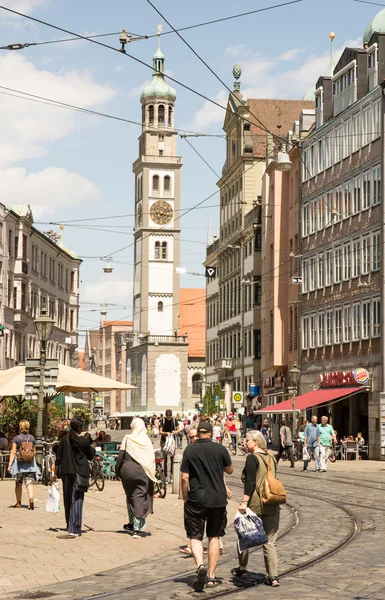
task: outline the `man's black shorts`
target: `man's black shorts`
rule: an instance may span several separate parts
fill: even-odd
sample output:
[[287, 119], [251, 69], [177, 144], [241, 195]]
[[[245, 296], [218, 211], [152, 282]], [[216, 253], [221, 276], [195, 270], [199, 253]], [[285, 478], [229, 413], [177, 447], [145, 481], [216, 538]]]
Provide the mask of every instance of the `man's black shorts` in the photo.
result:
[[206, 534], [208, 538], [217, 537], [221, 537], [225, 535], [225, 529], [227, 525], [227, 515], [226, 506], [222, 507], [209, 508], [200, 506], [187, 501], [184, 506], [184, 523], [187, 536], [190, 539], [203, 540], [205, 528], [206, 524]]

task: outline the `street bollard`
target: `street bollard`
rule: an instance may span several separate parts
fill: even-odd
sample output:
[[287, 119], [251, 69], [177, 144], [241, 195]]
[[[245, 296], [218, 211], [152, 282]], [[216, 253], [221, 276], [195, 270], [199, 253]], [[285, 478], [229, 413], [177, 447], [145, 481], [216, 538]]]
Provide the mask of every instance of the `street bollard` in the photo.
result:
[[173, 475], [172, 493], [175, 494], [179, 495], [181, 485], [180, 487], [181, 470], [182, 454], [177, 454], [174, 456]]

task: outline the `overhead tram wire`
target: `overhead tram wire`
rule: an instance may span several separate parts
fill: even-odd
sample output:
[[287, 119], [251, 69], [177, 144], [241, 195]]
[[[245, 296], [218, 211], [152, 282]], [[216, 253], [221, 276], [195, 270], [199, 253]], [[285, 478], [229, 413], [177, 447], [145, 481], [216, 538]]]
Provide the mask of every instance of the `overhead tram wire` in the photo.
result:
[[[68, 34], [105, 48], [109, 49], [122, 55], [121, 50], [109, 45], [74, 32], [52, 24], [37, 18], [4, 6], [0, 4], [0, 9], [25, 18], [32, 21]], [[233, 114], [228, 108], [222, 105], [211, 98], [170, 76], [166, 75], [169, 80], [173, 82], [201, 98], [220, 108], [226, 112]], [[255, 126], [278, 138], [278, 136], [274, 134], [265, 126], [260, 121], [259, 124], [251, 123], [250, 120], [240, 115], [237, 115], [239, 119]], [[125, 52], [123, 55], [144, 66], [154, 72], [154, 67], [134, 56]], [[302, 2], [305, 0], [293, 0], [289, 3], [295, 3]]]
[[[151, 0], [146, 0], [147, 2], [155, 11], [172, 29], [182, 41], [193, 53], [221, 84], [227, 89], [233, 99], [239, 100], [236, 94], [219, 76], [210, 66], [198, 53], [184, 38], [173, 26], [152, 2]], [[282, 138], [266, 128], [266, 127], [255, 114], [251, 110], [248, 106], [248, 111], [253, 118], [258, 122], [260, 127], [270, 134], [276, 139], [282, 142]], [[292, 0], [289, 4], [294, 4], [299, 3], [305, 0]]]
[[[184, 31], [202, 27], [248, 16], [254, 14], [264, 12], [299, 2], [300, 0], [294, 0], [263, 8], [254, 10], [253, 10], [208, 21], [180, 28], [176, 31]], [[79, 41], [80, 37], [74, 37], [57, 40], [52, 40], [41, 42], [35, 42], [23, 44], [19, 46], [26, 47], [43, 45], [73, 41]], [[159, 34], [145, 35], [131, 32], [127, 32], [128, 34], [145, 39], [151, 39], [159, 35], [163, 36], [176, 33], [173, 29]], [[98, 34], [87, 36], [87, 39], [120, 35], [121, 31], [112, 33]], [[14, 49], [3, 45], [0, 50]], [[11, 46], [16, 44], [10, 44]]]

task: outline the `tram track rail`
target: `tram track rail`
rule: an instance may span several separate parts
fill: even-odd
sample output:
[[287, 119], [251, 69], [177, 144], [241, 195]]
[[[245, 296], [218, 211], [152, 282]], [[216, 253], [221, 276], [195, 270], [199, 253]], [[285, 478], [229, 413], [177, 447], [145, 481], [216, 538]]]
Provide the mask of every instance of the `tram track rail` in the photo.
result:
[[[360, 534], [362, 524], [360, 518], [350, 509], [345, 506], [342, 502], [293, 488], [288, 488], [293, 495], [320, 501], [339, 509], [347, 515], [350, 521], [350, 526], [349, 530], [343, 538], [334, 547], [327, 550], [316, 556], [302, 562], [298, 565], [289, 568], [279, 574], [280, 579], [289, 577], [301, 571], [308, 569], [322, 561], [325, 561], [344, 549]], [[98, 600], [104, 598], [124, 597], [131, 592], [140, 591], [174, 581], [195, 575], [195, 569], [181, 573], [177, 573], [165, 578], [159, 579], [153, 581], [127, 587], [112, 591], [90, 596], [83, 600]], [[242, 582], [242, 586], [224, 590], [212, 589], [206, 588], [206, 596], [212, 598], [220, 598], [237, 594], [256, 586], [262, 582], [255, 581], [249, 582]], [[291, 502], [286, 504], [291, 513], [290, 522], [278, 537], [278, 541], [285, 537], [293, 531], [299, 523], [301, 512], [301, 508]], [[234, 560], [237, 556], [233, 554], [218, 563], [218, 568]], [[243, 485], [230, 482], [231, 486], [237, 488], [242, 489]], [[256, 548], [254, 552], [259, 550], [262, 548]]]

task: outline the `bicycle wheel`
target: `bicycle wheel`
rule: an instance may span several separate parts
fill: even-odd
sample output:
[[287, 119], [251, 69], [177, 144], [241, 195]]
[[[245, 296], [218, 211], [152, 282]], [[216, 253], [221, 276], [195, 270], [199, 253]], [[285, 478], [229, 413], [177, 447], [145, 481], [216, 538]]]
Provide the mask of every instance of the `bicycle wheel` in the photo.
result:
[[242, 443], [241, 442], [238, 446], [238, 454], [241, 456], [245, 456], [247, 452], [247, 450], [244, 444]]
[[42, 464], [41, 472], [42, 476], [42, 484], [46, 486], [50, 485], [49, 484], [49, 475], [48, 462], [46, 457], [43, 457]]
[[236, 455], [236, 446], [231, 443], [233, 442], [230, 442], [229, 447], [229, 452], [234, 455]]
[[154, 493], [159, 495], [161, 498], [165, 498], [166, 496], [167, 491], [167, 487], [163, 469], [157, 465], [156, 468], [156, 473], [155, 475], [157, 480], [154, 484]]
[[105, 480], [104, 475], [102, 471], [101, 471], [97, 473], [94, 478], [94, 482], [99, 492], [103, 491], [105, 486]]

